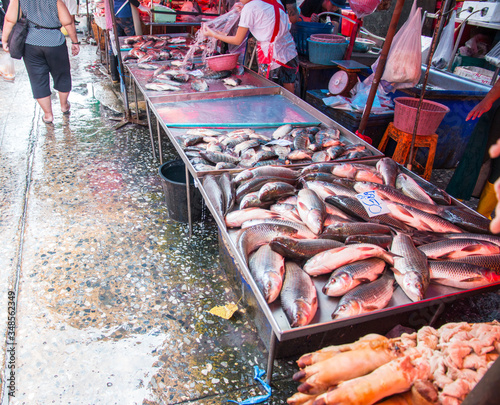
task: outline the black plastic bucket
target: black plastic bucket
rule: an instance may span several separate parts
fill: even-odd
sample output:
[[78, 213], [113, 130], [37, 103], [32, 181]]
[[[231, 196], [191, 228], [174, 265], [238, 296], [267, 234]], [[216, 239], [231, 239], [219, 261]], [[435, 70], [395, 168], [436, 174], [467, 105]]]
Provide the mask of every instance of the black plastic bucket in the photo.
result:
[[[189, 223], [186, 187], [185, 164], [181, 159], [164, 163], [159, 169], [159, 173], [163, 189], [168, 212], [171, 219], [181, 222]], [[191, 216], [192, 221], [200, 221], [202, 214], [202, 196], [200, 192], [194, 185], [194, 178], [189, 173]]]

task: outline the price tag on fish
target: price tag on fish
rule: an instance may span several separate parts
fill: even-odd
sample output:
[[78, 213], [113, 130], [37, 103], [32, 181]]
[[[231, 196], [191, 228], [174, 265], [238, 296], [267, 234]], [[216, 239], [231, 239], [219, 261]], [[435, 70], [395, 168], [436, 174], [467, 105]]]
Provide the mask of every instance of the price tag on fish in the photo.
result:
[[369, 216], [372, 217], [384, 214], [388, 214], [390, 211], [385, 202], [376, 195], [375, 191], [371, 190], [372, 191], [367, 191], [356, 195], [356, 197], [362, 204]]

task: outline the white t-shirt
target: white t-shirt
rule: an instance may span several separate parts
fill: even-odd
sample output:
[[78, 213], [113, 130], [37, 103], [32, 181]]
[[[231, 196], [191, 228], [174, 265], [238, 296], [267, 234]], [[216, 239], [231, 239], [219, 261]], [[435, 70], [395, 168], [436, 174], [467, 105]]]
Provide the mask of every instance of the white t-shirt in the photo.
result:
[[78, 6], [77, 5], [77, 0], [62, 0], [63, 2], [66, 6], [68, 10], [71, 15], [76, 15]]
[[[269, 45], [274, 29], [275, 19], [274, 8], [272, 5], [259, 0], [254, 0], [244, 5], [241, 14], [239, 25], [244, 28], [248, 28], [251, 33], [260, 43], [261, 47], [265, 54], [268, 54]], [[280, 9], [280, 27], [274, 43], [274, 59], [284, 64], [297, 56], [297, 50], [292, 36], [290, 32], [290, 24], [288, 16], [284, 11]], [[277, 63], [273, 62], [270, 67], [272, 70], [280, 66]]]

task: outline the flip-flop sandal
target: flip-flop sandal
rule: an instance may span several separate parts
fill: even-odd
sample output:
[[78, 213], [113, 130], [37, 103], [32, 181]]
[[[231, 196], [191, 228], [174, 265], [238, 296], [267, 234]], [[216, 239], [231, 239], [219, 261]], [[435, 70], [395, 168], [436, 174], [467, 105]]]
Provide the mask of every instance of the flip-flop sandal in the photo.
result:
[[70, 111], [71, 105], [69, 101], [67, 101], [68, 106], [69, 106], [68, 110], [62, 112], [63, 115], [69, 115], [70, 113]]
[[53, 122], [52, 120], [45, 120], [45, 119], [42, 115], [42, 120], [45, 124], [49, 125], [54, 123]]

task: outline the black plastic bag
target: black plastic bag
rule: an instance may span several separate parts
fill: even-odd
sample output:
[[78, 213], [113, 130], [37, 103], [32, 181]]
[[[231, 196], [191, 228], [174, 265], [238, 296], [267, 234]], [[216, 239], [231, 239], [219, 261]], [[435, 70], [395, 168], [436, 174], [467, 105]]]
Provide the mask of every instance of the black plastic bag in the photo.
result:
[[9, 52], [12, 58], [17, 59], [22, 59], [24, 53], [25, 43], [28, 32], [28, 21], [24, 14], [20, 17], [20, 7], [18, 10], [18, 19], [16, 23], [13, 27], [8, 38], [7, 43], [9, 48]]

